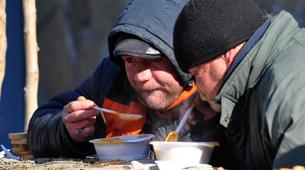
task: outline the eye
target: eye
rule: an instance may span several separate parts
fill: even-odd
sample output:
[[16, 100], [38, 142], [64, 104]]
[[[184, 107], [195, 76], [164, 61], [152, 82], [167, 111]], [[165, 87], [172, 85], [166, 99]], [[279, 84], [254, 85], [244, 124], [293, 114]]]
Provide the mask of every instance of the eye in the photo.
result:
[[130, 64], [134, 62], [134, 59], [131, 57], [123, 57], [123, 61], [126, 63]]
[[204, 74], [204, 72], [202, 66], [203, 65], [198, 65], [200, 66], [196, 66], [192, 68], [191, 67], [188, 71], [192, 74], [191, 75], [198, 79], [200, 77]]
[[196, 78], [198, 71], [194, 68], [192, 68], [188, 70], [191, 74], [194, 80]]
[[158, 68], [162, 67], [163, 68], [168, 68], [172, 67], [172, 65], [170, 61], [170, 60], [165, 57], [160, 57], [162, 58], [159, 58], [152, 60], [149, 61], [150, 65], [154, 66]]
[[163, 62], [167, 60], [163, 57], [162, 57], [160, 58], [158, 58], [151, 61], [155, 62]]

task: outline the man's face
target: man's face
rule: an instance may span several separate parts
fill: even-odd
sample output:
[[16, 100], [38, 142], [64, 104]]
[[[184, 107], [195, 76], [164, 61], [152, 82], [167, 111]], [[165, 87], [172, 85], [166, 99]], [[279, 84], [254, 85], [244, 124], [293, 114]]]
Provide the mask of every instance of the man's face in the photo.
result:
[[224, 57], [222, 56], [216, 59], [204, 64], [199, 65], [192, 68], [188, 70], [195, 78], [195, 80], [199, 93], [200, 91], [200, 96], [202, 100], [207, 101], [211, 104], [212, 103], [213, 103], [215, 99], [214, 99], [220, 87], [225, 74], [228, 68], [228, 66]]
[[149, 107], [155, 109], [164, 109], [172, 103], [178, 98], [181, 93], [183, 89], [178, 82], [176, 73], [173, 67], [168, 59], [164, 57], [156, 60], [143, 59], [138, 57], [130, 56], [121, 56], [125, 64], [125, 67], [128, 79], [130, 83], [138, 93], [145, 104]]

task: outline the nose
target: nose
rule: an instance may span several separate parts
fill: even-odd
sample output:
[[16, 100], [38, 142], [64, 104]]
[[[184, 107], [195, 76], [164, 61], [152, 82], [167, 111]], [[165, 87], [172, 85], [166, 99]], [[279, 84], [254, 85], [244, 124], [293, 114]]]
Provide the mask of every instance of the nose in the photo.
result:
[[142, 69], [137, 71], [134, 76], [134, 81], [143, 82], [150, 80], [152, 76], [151, 70], [147, 68], [143, 69]]

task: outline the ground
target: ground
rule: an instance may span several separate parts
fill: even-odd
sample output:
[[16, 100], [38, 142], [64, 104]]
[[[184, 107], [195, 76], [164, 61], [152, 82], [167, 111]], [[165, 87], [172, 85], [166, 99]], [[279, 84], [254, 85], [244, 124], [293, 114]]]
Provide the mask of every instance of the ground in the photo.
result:
[[[131, 169], [129, 165], [122, 165], [127, 162], [125, 161], [119, 161], [103, 162], [95, 161], [87, 159], [88, 160], [68, 159], [43, 159], [32, 161], [33, 160], [23, 161], [18, 161], [10, 159], [2, 158], [0, 158], [0, 170], [4, 170], [10, 169], [8, 170], [25, 169], [38, 169], [36, 170], [47, 169], [49, 170], [54, 169], [77, 169], [81, 170], [88, 169], [118, 169], [127, 170]], [[107, 167], [111, 167], [112, 168], [107, 168]]]
[[[87, 159], [83, 160], [77, 159], [37, 159], [34, 161], [18, 161], [4, 158], [0, 158], [0, 170], [17, 170], [21, 169], [40, 170], [70, 170], [159, 170], [156, 164], [152, 163], [151, 160], [146, 160], [132, 161], [130, 162], [118, 160], [103, 162], [91, 159]], [[223, 168], [201, 167], [197, 166], [188, 167], [184, 168], [184, 170], [224, 170]]]

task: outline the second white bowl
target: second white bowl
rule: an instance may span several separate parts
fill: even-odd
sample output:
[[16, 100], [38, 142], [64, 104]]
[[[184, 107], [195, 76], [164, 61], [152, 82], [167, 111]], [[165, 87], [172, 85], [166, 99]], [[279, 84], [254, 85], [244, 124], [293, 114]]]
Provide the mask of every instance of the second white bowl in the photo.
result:
[[169, 142], [153, 141], [149, 143], [153, 145], [153, 148], [156, 155], [157, 160], [162, 161], [179, 161], [184, 162], [190, 164], [208, 164], [212, 153], [214, 148], [214, 147], [218, 145], [218, 143], [212, 142]]

